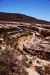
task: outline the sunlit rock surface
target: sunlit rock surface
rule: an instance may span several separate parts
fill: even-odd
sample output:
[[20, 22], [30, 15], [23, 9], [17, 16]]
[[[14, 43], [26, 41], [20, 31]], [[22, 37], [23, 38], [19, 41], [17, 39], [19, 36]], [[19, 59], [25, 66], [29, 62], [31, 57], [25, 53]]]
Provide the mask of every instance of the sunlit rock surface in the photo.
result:
[[23, 15], [19, 14], [0, 13], [0, 75], [4, 75], [5, 72], [5, 75], [50, 75], [50, 22], [41, 20], [38, 20], [38, 19]]

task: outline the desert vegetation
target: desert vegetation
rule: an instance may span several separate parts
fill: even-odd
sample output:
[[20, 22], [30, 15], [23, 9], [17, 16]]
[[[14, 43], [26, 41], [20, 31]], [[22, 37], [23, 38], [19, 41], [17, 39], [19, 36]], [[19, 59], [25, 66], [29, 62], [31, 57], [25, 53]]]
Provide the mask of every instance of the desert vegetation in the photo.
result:
[[14, 14], [4, 13], [0, 13], [0, 75], [50, 75], [50, 29], [49, 31], [50, 26], [50, 22], [41, 20], [38, 20], [38, 19], [23, 15], [17, 14], [18, 15]]

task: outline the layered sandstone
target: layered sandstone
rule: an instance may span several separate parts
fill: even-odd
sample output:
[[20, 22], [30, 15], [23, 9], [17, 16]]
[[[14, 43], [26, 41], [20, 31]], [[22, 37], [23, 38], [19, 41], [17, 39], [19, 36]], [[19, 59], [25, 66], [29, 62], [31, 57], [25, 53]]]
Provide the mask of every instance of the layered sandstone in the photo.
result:
[[[12, 50], [11, 49], [14, 50], [15, 51], [13, 55], [15, 56], [15, 59], [17, 57], [17, 60], [20, 60], [16, 62], [21, 62], [21, 63], [19, 63], [19, 65], [18, 66], [20, 66], [22, 70], [22, 72], [21, 71], [19, 67], [20, 73], [19, 74], [14, 74], [14, 75], [20, 75], [21, 72], [21, 75], [23, 74], [23, 75], [27, 75], [28, 72], [28, 75], [50, 75], [49, 69], [48, 72], [46, 73], [46, 66], [48, 68], [48, 65], [50, 65], [50, 22], [47, 21], [44, 21], [44, 20], [38, 20], [38, 19], [29, 16], [26, 16], [26, 15], [21, 15], [21, 14], [0, 13], [0, 58], [2, 58], [1, 54], [2, 55], [2, 52], [6, 53], [4, 51], [8, 49]], [[14, 69], [16, 73], [16, 67], [14, 67]], [[21, 67], [24, 66], [24, 68]], [[23, 60], [25, 60], [24, 62]], [[48, 62], [47, 60], [49, 60]], [[44, 64], [44, 62], [46, 63]], [[23, 71], [23, 69], [25, 70]], [[41, 71], [43, 72], [41, 73]], [[24, 73], [22, 73], [22, 72], [24, 72]], [[24, 74], [25, 72], [26, 74]], [[12, 53], [13, 53], [13, 50]], [[19, 56], [18, 53], [19, 53]], [[5, 59], [6, 60], [5, 58], [3, 60]], [[16, 64], [17, 67], [17, 64]], [[40, 68], [40, 71], [39, 71]], [[5, 57], [3, 56], [3, 57]], [[44, 60], [44, 59], [46, 59]], [[2, 62], [0, 61], [0, 62]], [[25, 63], [23, 64], [23, 63]], [[23, 65], [21, 66], [21, 65]], [[49, 68], [50, 69], [50, 67]], [[11, 54], [10, 54], [11, 55]], [[21, 63], [22, 63], [22, 64]], [[18, 68], [17, 68], [18, 69]], [[27, 72], [26, 71], [27, 71]], [[42, 74], [43, 73], [43, 74]]]

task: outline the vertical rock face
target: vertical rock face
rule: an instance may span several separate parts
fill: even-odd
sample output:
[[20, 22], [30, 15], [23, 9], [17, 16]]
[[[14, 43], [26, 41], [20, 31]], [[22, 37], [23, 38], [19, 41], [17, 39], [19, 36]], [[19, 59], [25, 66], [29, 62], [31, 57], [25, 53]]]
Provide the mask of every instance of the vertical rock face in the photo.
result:
[[[50, 22], [41, 20], [39, 20], [35, 18], [29, 16], [18, 14], [2, 13], [0, 13], [0, 63], [1, 61], [0, 67], [1, 65], [0, 69], [2, 66], [2, 70], [1, 68], [0, 73], [2, 75], [4, 74], [3, 72], [4, 70], [5, 75], [9, 75], [7, 73], [11, 72], [10, 73], [10, 75], [12, 74], [13, 75], [50, 75], [50, 71], [49, 73], [50, 67], [48, 67], [48, 65], [50, 66]], [[9, 69], [5, 72], [6, 68], [7, 68]], [[8, 65], [6, 65], [5, 64], [7, 64], [7, 60], [8, 61]], [[12, 61], [12, 57], [13, 59], [15, 61]], [[5, 71], [4, 69], [4, 65], [5, 65]], [[47, 69], [45, 68], [48, 68], [48, 71]], [[19, 72], [16, 71], [20, 70], [19, 71]], [[47, 61], [48, 59], [49, 61]], [[45, 61], [45, 65], [44, 63]], [[45, 71], [47, 70], [47, 72]]]

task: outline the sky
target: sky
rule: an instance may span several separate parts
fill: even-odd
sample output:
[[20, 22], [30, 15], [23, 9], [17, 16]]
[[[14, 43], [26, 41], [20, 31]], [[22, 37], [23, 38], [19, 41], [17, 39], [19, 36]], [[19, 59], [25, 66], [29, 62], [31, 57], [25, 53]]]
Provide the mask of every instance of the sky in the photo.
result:
[[36, 18], [45, 20], [50, 21], [50, 0], [0, 0], [0, 12], [4, 12], [15, 13], [19, 13], [23, 14], [34, 17]]

